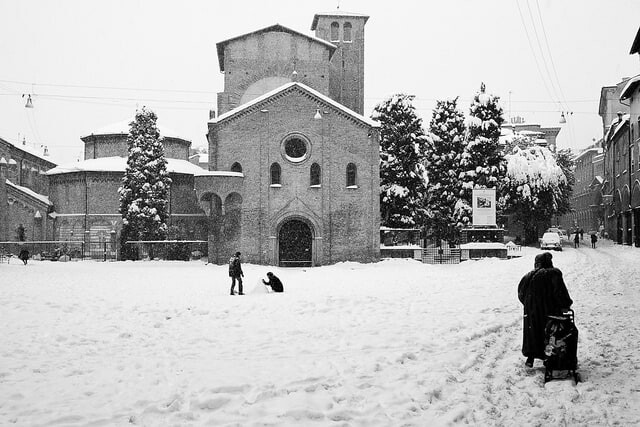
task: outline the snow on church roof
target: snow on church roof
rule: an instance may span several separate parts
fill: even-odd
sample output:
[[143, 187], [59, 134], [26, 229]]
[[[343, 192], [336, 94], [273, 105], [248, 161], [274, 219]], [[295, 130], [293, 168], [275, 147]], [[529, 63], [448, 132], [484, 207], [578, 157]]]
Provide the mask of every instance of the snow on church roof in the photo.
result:
[[[73, 162], [58, 166], [46, 172], [47, 175], [55, 175], [67, 173], [82, 172], [125, 172], [127, 164], [127, 158], [123, 157], [103, 157], [105, 158], [90, 159], [79, 162]], [[182, 159], [167, 158], [167, 170], [171, 173], [178, 173], [194, 175], [204, 172], [204, 169], [194, 164]]]
[[[125, 135], [129, 134], [130, 128], [130, 123], [134, 120], [133, 118], [122, 121], [105, 126], [84, 136], [80, 137], [83, 139], [95, 135]], [[180, 137], [178, 133], [173, 130], [162, 125], [156, 125], [162, 137], [167, 137], [181, 139], [185, 140], [184, 138]]]
[[246, 103], [219, 116], [210, 120], [209, 123], [219, 123], [243, 111], [244, 111], [277, 94], [285, 91], [291, 88], [297, 88], [308, 93], [348, 115], [372, 127], [379, 127], [380, 123], [370, 119], [355, 112], [334, 100], [310, 87], [298, 82], [289, 82]]
[[51, 206], [53, 205], [47, 196], [41, 194], [34, 191], [29, 188], [15, 184], [7, 178], [6, 180], [6, 184], [38, 200], [47, 205]]

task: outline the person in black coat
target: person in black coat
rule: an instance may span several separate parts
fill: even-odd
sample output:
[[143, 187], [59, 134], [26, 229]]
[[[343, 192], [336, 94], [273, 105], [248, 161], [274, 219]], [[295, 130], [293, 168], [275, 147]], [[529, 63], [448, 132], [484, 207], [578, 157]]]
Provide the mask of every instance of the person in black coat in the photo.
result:
[[570, 308], [573, 302], [569, 295], [560, 270], [552, 266], [552, 253], [546, 252], [535, 256], [534, 269], [525, 275], [521, 280], [518, 287], [518, 297], [524, 308], [523, 340], [522, 353], [527, 358], [526, 365], [532, 367], [535, 358], [545, 360], [545, 328], [548, 315], [561, 315], [564, 310]]
[[269, 272], [268, 271], [267, 276], [269, 280], [267, 283], [263, 278], [262, 282], [267, 286], [270, 286], [273, 291], [278, 293], [283, 292], [283, 285], [279, 278], [272, 273], [273, 272]]
[[19, 258], [23, 261], [24, 265], [27, 265], [27, 262], [30, 256], [29, 251], [26, 249], [22, 249], [19, 253]]
[[235, 289], [236, 279], [238, 282], [238, 295], [244, 295], [243, 290], [243, 283], [242, 278], [244, 275], [242, 270], [240, 257], [242, 253], [237, 252], [229, 259], [229, 275], [232, 280], [231, 284], [230, 295], [235, 295], [234, 287]]
[[598, 239], [596, 234], [594, 231], [591, 235], [591, 240], [592, 248], [596, 248], [596, 243]]

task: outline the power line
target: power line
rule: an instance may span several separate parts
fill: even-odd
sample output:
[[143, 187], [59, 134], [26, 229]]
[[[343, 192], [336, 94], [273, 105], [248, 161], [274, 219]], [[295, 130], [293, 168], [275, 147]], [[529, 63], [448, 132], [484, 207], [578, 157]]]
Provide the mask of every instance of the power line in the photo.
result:
[[106, 86], [84, 85], [63, 84], [43, 83], [37, 83], [2, 79], [0, 82], [35, 86], [56, 87], [79, 88], [93, 89], [114, 90], [141, 91], [156, 92], [179, 93], [208, 94], [217, 94], [217, 92], [209, 91], [200, 91], [176, 89], [166, 89], [144, 88], [120, 87]]
[[536, 65], [536, 67], [550, 99], [555, 98], [551, 94], [546, 80], [542, 72], [536, 55], [535, 50], [531, 41], [525, 20], [518, 0], [516, 0], [516, 4], [518, 9], [520, 18], [523, 26], [524, 31]]

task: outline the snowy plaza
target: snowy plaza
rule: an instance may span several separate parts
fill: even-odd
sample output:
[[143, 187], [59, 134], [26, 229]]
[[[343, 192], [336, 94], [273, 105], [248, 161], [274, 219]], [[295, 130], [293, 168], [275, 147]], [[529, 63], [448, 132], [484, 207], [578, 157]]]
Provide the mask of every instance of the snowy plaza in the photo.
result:
[[[0, 425], [59, 426], [305, 425], [365, 426], [488, 425], [636, 425], [640, 423], [639, 329], [640, 271], [637, 249], [601, 241], [596, 250], [585, 246], [553, 253], [555, 266], [562, 270], [573, 301], [580, 335], [578, 355], [582, 384], [568, 380], [543, 383], [544, 368], [538, 359], [533, 369], [526, 369], [520, 352], [522, 309], [515, 292], [521, 276], [531, 269], [538, 249], [524, 247], [524, 257], [506, 260], [491, 258], [451, 265], [428, 265], [405, 259], [385, 260], [371, 264], [347, 263], [314, 268], [281, 268], [244, 264], [246, 296], [230, 296], [227, 267], [195, 262], [31, 262], [25, 267], [18, 259], [0, 265], [0, 315], [2, 342], [0, 357]], [[284, 294], [267, 294], [258, 282], [270, 269], [284, 281]]]

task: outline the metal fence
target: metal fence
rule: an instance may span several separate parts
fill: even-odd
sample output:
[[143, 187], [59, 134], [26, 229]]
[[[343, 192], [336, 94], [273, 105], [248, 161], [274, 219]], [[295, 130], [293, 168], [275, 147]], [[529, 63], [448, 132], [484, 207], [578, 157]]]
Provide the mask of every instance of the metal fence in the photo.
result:
[[458, 247], [450, 248], [452, 247], [434, 247], [430, 248], [422, 248], [422, 262], [430, 264], [459, 264], [461, 261], [461, 249]]
[[187, 261], [207, 257], [208, 251], [208, 241], [202, 240], [165, 240], [161, 241], [128, 241], [124, 244], [128, 247], [127, 250], [128, 254], [122, 258], [138, 260], [144, 259], [173, 260], [183, 260]]
[[116, 259], [117, 253], [112, 243], [108, 240], [90, 240], [89, 242], [69, 240], [63, 241], [46, 241], [0, 242], [0, 260], [4, 261], [14, 257], [18, 257], [21, 251], [26, 250], [30, 259], [34, 260], [51, 261], [60, 261], [83, 260], [89, 259], [107, 261], [112, 261]]

